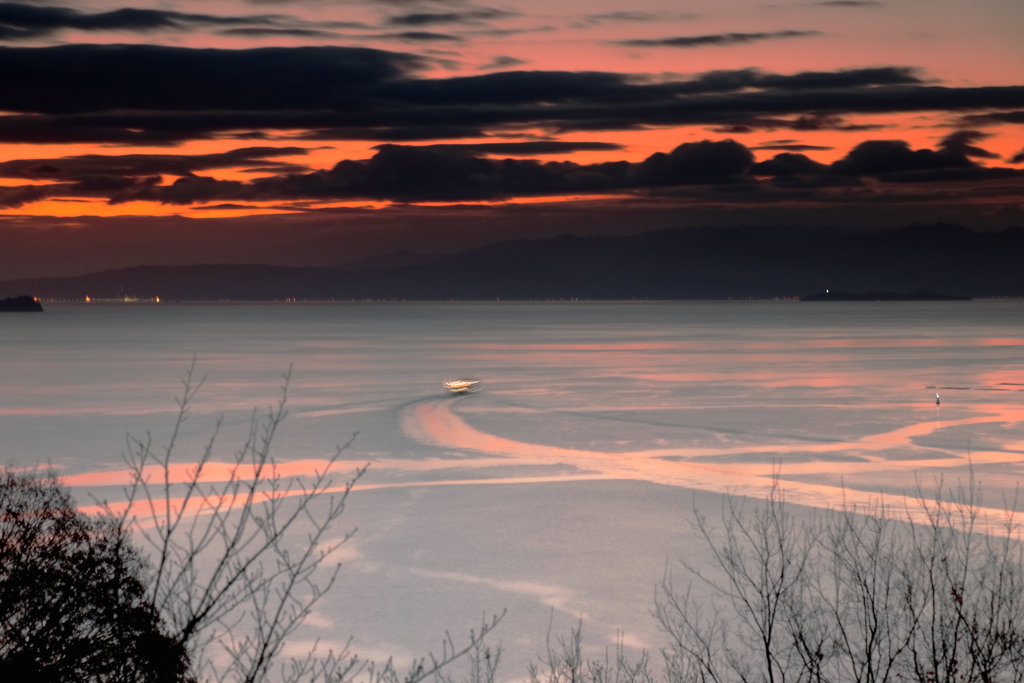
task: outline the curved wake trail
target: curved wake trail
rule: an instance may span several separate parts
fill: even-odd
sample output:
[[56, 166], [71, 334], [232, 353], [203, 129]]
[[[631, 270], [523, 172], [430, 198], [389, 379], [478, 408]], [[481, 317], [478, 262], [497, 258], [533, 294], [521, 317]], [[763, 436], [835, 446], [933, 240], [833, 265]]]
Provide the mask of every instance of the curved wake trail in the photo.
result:
[[[944, 422], [927, 421], [843, 443], [775, 443], [752, 447], [748, 445], [713, 448], [684, 446], [629, 452], [609, 452], [575, 449], [518, 441], [483, 432], [466, 423], [453, 409], [457, 402], [446, 397], [412, 406], [402, 414], [402, 426], [407, 435], [423, 443], [442, 448], [491, 456], [487, 461], [476, 461], [486, 467], [510, 460], [519, 465], [572, 465], [580, 474], [568, 473], [555, 479], [564, 480], [601, 478], [642, 480], [660, 484], [742, 495], [764, 496], [770, 489], [779, 465], [767, 463], [716, 463], [692, 461], [697, 456], [725, 456], [755, 453], [773, 454], [779, 463], [790, 453], [838, 453], [856, 451], [861, 461], [818, 461], [785, 464], [785, 474], [860, 474], [881, 469], [911, 471], [924, 467], [937, 468], [963, 467], [968, 463], [962, 456], [946, 449], [917, 447], [912, 440], [951, 427], [992, 423], [1010, 423], [1024, 421], [1024, 409], [1007, 406], [985, 407], [989, 414]], [[878, 504], [880, 495], [834, 486], [787, 480], [785, 484], [786, 497], [791, 502], [820, 508]], [[1022, 461], [1021, 453], [1001, 451], [983, 451], [972, 454], [972, 464], [1013, 463]], [[888, 460], [874, 453], [902, 446], [934, 453], [934, 458], [906, 460]], [[993, 522], [1003, 521], [1004, 512], [991, 508], [986, 516]], [[470, 459], [461, 463], [470, 467], [475, 463]]]

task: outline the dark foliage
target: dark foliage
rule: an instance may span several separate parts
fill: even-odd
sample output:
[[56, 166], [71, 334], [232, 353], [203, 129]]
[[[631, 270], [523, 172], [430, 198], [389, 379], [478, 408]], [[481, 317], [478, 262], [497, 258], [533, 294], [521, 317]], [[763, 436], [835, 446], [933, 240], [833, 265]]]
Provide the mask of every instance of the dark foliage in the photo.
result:
[[43, 682], [108, 682], [169, 683], [186, 680], [187, 654], [161, 631], [158, 614], [145, 602], [145, 588], [142, 580], [144, 565], [121, 526], [109, 518], [91, 518], [80, 512], [66, 488], [52, 475], [41, 476], [7, 469], [0, 474], [0, 669], [5, 680]]

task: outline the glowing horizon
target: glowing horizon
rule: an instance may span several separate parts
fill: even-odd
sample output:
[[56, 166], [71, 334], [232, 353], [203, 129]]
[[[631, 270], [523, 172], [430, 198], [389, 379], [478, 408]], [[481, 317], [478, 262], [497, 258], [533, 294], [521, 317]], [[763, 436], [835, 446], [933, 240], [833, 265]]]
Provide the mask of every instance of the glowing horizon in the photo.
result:
[[[1020, 188], [1024, 178], [1024, 66], [1015, 32], [1024, 10], [1007, 0], [967, 6], [953, 0], [839, 3], [692, 2], [685, 9], [645, 0], [625, 10], [610, 2], [551, 6], [532, 0], [496, 7], [423, 1], [405, 7], [358, 1], [329, 5], [293, 3], [268, 13], [243, 0], [179, 0], [154, 6], [146, 24], [123, 19], [112, 0], [82, 6], [70, 0], [58, 8], [24, 6], [27, 24], [13, 14], [0, 58], [35, 64], [36, 80], [0, 83], [0, 231], [81, 220], [138, 220], [141, 240], [132, 262], [145, 263], [146, 236], [162, 218], [187, 218], [220, 233], [219, 219], [277, 218], [286, 227], [343, 209], [487, 205], [501, 215], [526, 202], [565, 206], [564, 225], [586, 223], [592, 209], [575, 204], [580, 198], [605, 200], [617, 206], [657, 200], [683, 223], [693, 210], [718, 223], [755, 221], [764, 202], [810, 224], [839, 199], [866, 225], [886, 220], [887, 213], [864, 199], [890, 203], [912, 216], [951, 202], [967, 227], [1004, 228], [1021, 215]], [[107, 49], [123, 56], [110, 62], [122, 75], [106, 78]], [[223, 237], [237, 243], [238, 260], [252, 262], [239, 236]], [[389, 230], [393, 219], [381, 213], [368, 221]], [[425, 229], [444, 232], [443, 219], [425, 219]], [[659, 167], [658, 156], [671, 153], [675, 170]], [[889, 148], [861, 148], [873, 141], [890, 141]], [[516, 238], [506, 229], [489, 240]]]

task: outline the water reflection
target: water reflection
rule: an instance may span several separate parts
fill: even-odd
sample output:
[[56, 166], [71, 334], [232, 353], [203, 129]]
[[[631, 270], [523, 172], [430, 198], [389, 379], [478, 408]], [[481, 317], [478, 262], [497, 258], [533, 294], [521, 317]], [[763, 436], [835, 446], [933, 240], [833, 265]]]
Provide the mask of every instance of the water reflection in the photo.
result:
[[[306, 306], [53, 307], [40, 322], [14, 321], [1, 339], [0, 458], [61, 466], [83, 488], [121, 485], [123, 433], [159, 429], [172, 412], [176, 382], [194, 353], [208, 378], [192, 424], [199, 440], [207, 418], [225, 413], [226, 442], [247, 423], [252, 408], [273, 403], [282, 371], [293, 363], [292, 418], [281, 438], [278, 460], [290, 472], [303, 472], [356, 429], [358, 457], [374, 462], [368, 486], [618, 477], [710, 490], [763, 491], [774, 469], [780, 467], [794, 497], [816, 505], [832, 505], [852, 491], [897, 493], [913, 483], [910, 474], [961, 476], [968, 470], [967, 441], [972, 437], [974, 469], [1000, 487], [1017, 481], [1024, 452], [1024, 369], [1019, 302], [802, 306], [798, 304], [684, 302], [635, 304], [431, 304]], [[465, 399], [442, 397], [441, 380], [466, 376], [483, 379], [484, 392]], [[934, 406], [934, 392], [942, 392], [942, 407]]]

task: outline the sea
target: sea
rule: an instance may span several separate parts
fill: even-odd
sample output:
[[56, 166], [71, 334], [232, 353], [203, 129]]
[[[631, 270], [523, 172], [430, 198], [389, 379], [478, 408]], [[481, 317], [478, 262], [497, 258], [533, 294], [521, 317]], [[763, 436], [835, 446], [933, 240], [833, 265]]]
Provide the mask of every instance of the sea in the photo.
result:
[[[170, 442], [185, 384], [196, 390], [172, 454], [177, 463], [194, 463], [212, 439], [214, 462], [228, 462], [260, 420], [285, 399], [286, 413], [271, 450], [282, 474], [307, 477], [334, 457], [337, 489], [367, 463], [328, 542], [355, 532], [331, 557], [343, 565], [336, 583], [295, 635], [285, 653], [350, 647], [369, 659], [407, 662], [439, 649], [447, 631], [457, 640], [493, 614], [506, 614], [492, 636], [504, 649], [503, 677], [518, 681], [551, 639], [580, 624], [592, 655], [616, 647], [657, 652], [664, 639], [651, 615], [656, 587], [667, 573], [686, 581], [685, 561], [698, 564], [707, 553], [691, 526], [696, 513], [714, 518], [731, 495], [760, 501], [774, 486], [799, 510], [903, 502], [958, 483], [977, 481], [993, 520], [1014, 503], [1024, 459], [1024, 302], [1018, 299], [957, 302], [872, 302], [818, 303], [790, 301], [645, 302], [45, 303], [46, 313], [0, 315], [0, 460], [10, 466], [58, 470], [85, 510], [124, 500], [125, 454], [142, 442], [158, 453]], [[452, 379], [479, 379], [480, 392], [453, 396], [441, 384]]]

